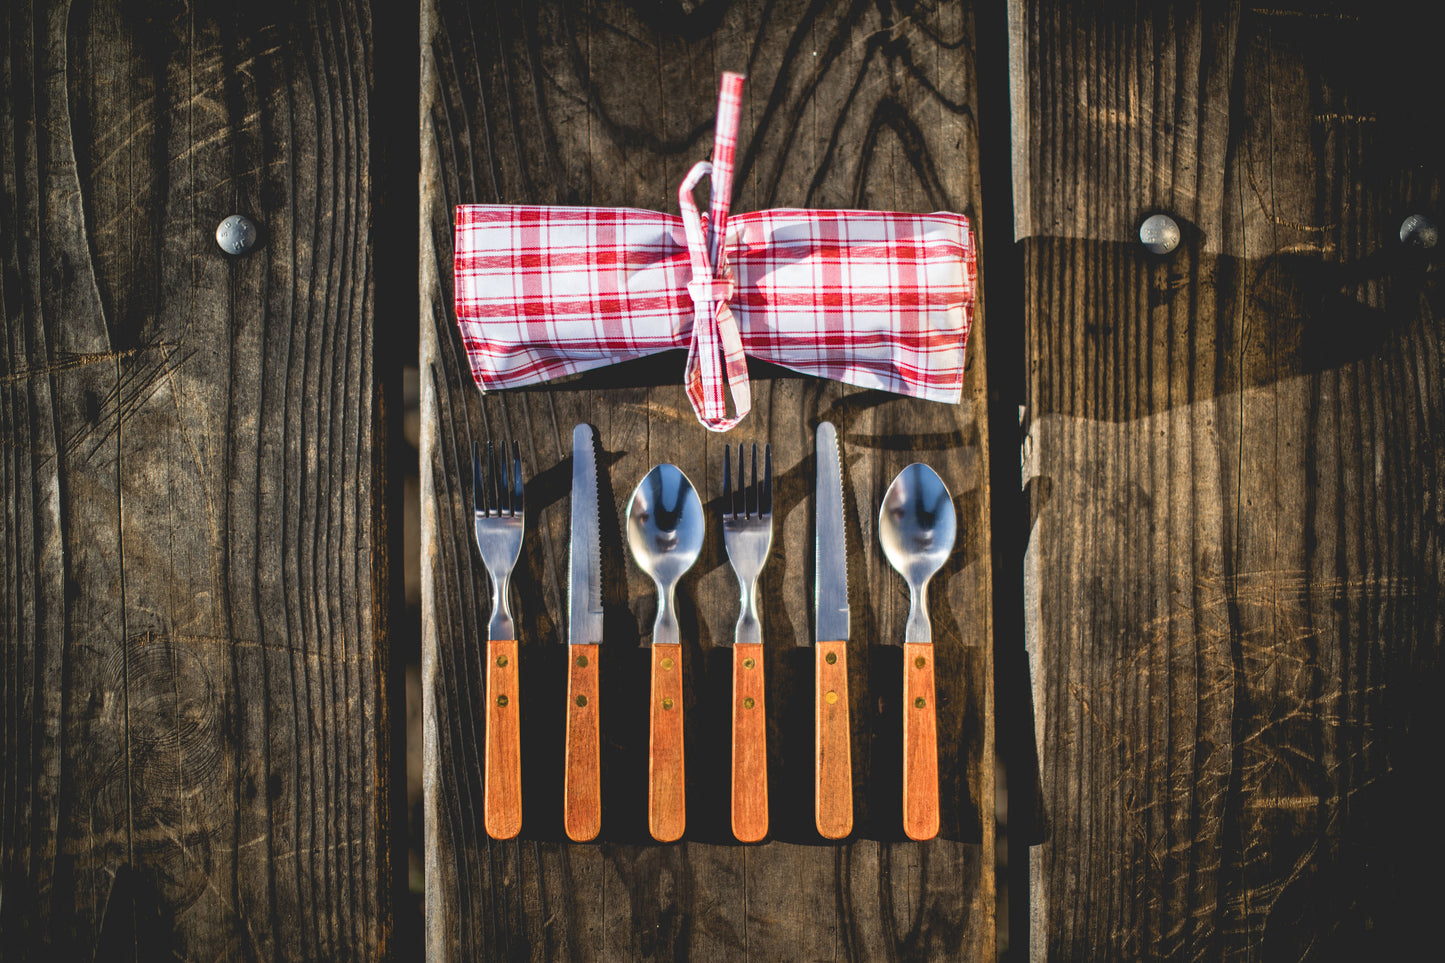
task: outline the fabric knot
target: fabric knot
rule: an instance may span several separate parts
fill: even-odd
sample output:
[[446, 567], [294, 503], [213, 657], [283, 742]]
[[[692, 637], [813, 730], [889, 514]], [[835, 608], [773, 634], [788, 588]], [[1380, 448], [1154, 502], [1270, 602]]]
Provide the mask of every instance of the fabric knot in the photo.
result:
[[725, 302], [731, 300], [735, 291], [735, 283], [731, 277], [695, 277], [686, 285], [690, 296], [695, 303], [704, 302]]
[[[685, 389], [699, 421], [712, 431], [728, 431], [750, 412], [751, 403], [746, 361], [738, 325], [729, 304], [736, 288], [726, 262], [725, 243], [743, 76], [735, 73], [724, 73], [720, 92], [712, 163], [697, 162], [679, 186], [679, 203], [685, 228], [692, 276], [686, 287], [694, 304], [694, 320], [685, 375]], [[712, 177], [710, 218], [705, 232], [692, 192], [704, 176]], [[733, 410], [727, 411], [730, 398]]]

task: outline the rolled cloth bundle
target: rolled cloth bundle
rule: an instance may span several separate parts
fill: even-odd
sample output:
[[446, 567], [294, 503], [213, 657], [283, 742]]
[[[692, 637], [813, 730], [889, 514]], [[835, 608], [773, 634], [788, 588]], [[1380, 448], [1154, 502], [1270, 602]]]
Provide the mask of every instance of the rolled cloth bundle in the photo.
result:
[[[743, 76], [727, 72], [722, 79], [713, 160], [696, 164], [679, 187], [680, 217], [637, 209], [461, 204], [456, 210], [455, 299], [458, 324], [475, 380], [483, 390], [519, 387], [683, 346], [689, 348], [683, 383], [700, 422], [713, 431], [727, 431], [745, 417], [751, 407], [746, 356], [804, 373], [934, 401], [959, 402], [976, 284], [975, 245], [964, 215], [780, 209], [728, 216]], [[706, 175], [713, 177], [711, 210], [700, 215], [691, 192]]]

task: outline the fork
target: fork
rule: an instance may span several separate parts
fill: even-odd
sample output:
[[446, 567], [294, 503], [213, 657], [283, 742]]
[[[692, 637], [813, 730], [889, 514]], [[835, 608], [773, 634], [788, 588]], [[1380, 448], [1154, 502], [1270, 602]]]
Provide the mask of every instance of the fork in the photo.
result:
[[765, 837], [768, 827], [767, 768], [762, 632], [758, 609], [758, 578], [770, 549], [772, 534], [772, 470], [770, 445], [765, 447], [763, 480], [759, 485], [757, 444], [752, 445], [752, 482], [746, 483], [743, 446], [739, 444], [737, 488], [733, 488], [729, 446], [724, 449], [724, 482], [722, 523], [725, 548], [740, 585], [740, 612], [736, 627], [733, 660], [731, 824], [735, 837], [742, 842], [755, 842]]
[[520, 553], [524, 523], [524, 494], [518, 445], [513, 441], [511, 469], [507, 470], [505, 454], [498, 456], [487, 442], [487, 479], [483, 475], [483, 464], [473, 443], [473, 487], [476, 541], [492, 585], [492, 612], [488, 627], [487, 655], [484, 808], [484, 826], [491, 837], [505, 840], [519, 834], [521, 821], [517, 636], [508, 601], [510, 578]]

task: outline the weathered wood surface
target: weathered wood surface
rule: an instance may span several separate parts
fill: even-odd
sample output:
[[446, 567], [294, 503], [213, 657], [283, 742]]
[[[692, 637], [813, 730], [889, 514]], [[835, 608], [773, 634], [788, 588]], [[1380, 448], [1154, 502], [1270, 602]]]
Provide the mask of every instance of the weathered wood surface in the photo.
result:
[[[1439, 761], [1442, 621], [1442, 465], [1445, 437], [1439, 247], [1420, 255], [1397, 242], [1402, 216], [1416, 209], [1439, 219], [1443, 162], [1438, 83], [1407, 51], [1432, 25], [1388, 16], [1390, 5], [1350, 4], [1342, 11], [1207, 5], [1029, 4], [1012, 3], [1017, 232], [1024, 248], [1028, 375], [1025, 475], [1033, 517], [1026, 564], [1027, 615], [1047, 839], [1032, 855], [1032, 955], [1052, 959], [1390, 959], [1418, 954], [1442, 893], [1432, 774]], [[1136, 244], [1139, 219], [1152, 208], [1169, 210], [1185, 228], [1184, 244], [1169, 259], [1148, 259]]]
[[[973, 337], [965, 400], [960, 407], [914, 402], [777, 372], [757, 372], [752, 415], [728, 436], [712, 436], [697, 424], [679, 386], [683, 357], [675, 353], [565, 384], [481, 396], [467, 371], [451, 308], [452, 206], [463, 201], [633, 206], [676, 212], [676, 187], [690, 164], [709, 155], [719, 73], [747, 72], [734, 211], [790, 206], [964, 211], [980, 228], [972, 16], [967, 7], [738, 2], [695, 5], [465, 3], [442, 0], [423, 13], [423, 523], [428, 952], [436, 959], [980, 959], [994, 956], [993, 811], [990, 570], [982, 313]], [[720, 511], [723, 444], [772, 443], [777, 503], [774, 546], [762, 579], [769, 715], [770, 841], [747, 847], [731, 841], [728, 798], [729, 640], [737, 613], [736, 586], [716, 525], [681, 592], [688, 738], [687, 833], [680, 845], [655, 845], [646, 832], [647, 640], [655, 605], [652, 583], [626, 557], [620, 526], [625, 498], [654, 462], [673, 461], [697, 484], [712, 517]], [[895, 472], [918, 458], [931, 462], [951, 486], [960, 518], [958, 550], [934, 584], [943, 812], [942, 837], [919, 845], [901, 832], [900, 649], [908, 594], [881, 556], [874, 530], [878, 501]], [[520, 839], [496, 843], [483, 833], [480, 747], [487, 581], [473, 542], [468, 474], [472, 442], [522, 441], [529, 526], [515, 587], [521, 658], [524, 819]], [[855, 835], [840, 844], [820, 839], [812, 823], [813, 651], [794, 644], [811, 638], [813, 435], [819, 419], [834, 421], [843, 447], [853, 603], [849, 698], [854, 722]], [[597, 428], [602, 473], [606, 633], [600, 656], [604, 818], [598, 843], [570, 844], [563, 835], [561, 803], [571, 433], [584, 420]]]
[[[7, 3], [0, 18], [0, 292], [5, 317], [0, 357], [0, 619], [4, 656], [0, 719], [0, 956], [8, 959], [371, 959], [386, 951], [389, 928], [388, 728], [382, 607], [386, 604], [371, 301], [369, 105], [371, 29], [364, 4]], [[233, 210], [251, 215], [263, 231], [259, 250], [235, 260], [218, 250], [214, 229]]]

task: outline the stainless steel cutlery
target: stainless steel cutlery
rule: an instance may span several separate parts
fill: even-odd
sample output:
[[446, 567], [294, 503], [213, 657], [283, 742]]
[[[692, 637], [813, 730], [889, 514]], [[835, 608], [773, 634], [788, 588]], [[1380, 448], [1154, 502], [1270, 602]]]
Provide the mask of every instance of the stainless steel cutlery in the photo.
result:
[[569, 837], [579, 842], [596, 838], [601, 826], [599, 703], [599, 645], [603, 638], [603, 611], [601, 597], [600, 521], [594, 436], [591, 427], [582, 423], [574, 429], [568, 593], [569, 606], [568, 633], [569, 658], [564, 779], [564, 828]]
[[637, 565], [654, 580], [659, 597], [652, 639], [649, 757], [649, 831], [657, 840], [667, 842], [680, 838], [685, 828], [685, 782], [681, 635], [675, 612], [675, 589], [678, 581], [695, 562], [703, 545], [705, 529], [701, 500], [684, 472], [669, 463], [655, 466], [637, 486], [627, 507], [627, 539]]
[[758, 478], [758, 453], [756, 444], [752, 447], [751, 482], [746, 477], [743, 446], [739, 445], [737, 486], [734, 490], [728, 448], [724, 448], [722, 527], [725, 547], [740, 586], [740, 609], [733, 646], [732, 712], [731, 825], [736, 839], [753, 843], [765, 837], [768, 827], [768, 805], [764, 667], [764, 657], [758, 600], [758, 580], [772, 542], [772, 477], [771, 446], [765, 447], [763, 480]]
[[509, 471], [504, 453], [499, 457], [488, 442], [486, 477], [474, 444], [473, 451], [473, 493], [476, 541], [492, 586], [492, 612], [488, 627], [486, 691], [487, 706], [484, 763], [484, 825], [489, 835], [503, 840], [517, 835], [521, 826], [519, 690], [516, 630], [509, 606], [510, 577], [520, 554], [524, 523], [524, 493], [519, 452], [514, 441]]
[[905, 579], [910, 589], [910, 609], [904, 637], [903, 768], [903, 820], [905, 835], [920, 840], [936, 837], [940, 822], [938, 785], [934, 655], [926, 594], [929, 581], [946, 560], [953, 547], [956, 531], [955, 513], [949, 491], [934, 470], [919, 462], [904, 468], [888, 488], [880, 508], [878, 524], [879, 538], [887, 560]]
[[850, 622], [840, 452], [834, 426], [828, 422], [820, 422], [815, 440], [817, 460], [815, 483], [815, 575], [814, 598], [816, 618], [815, 639], [815, 766], [814, 795], [815, 823], [820, 835], [831, 840], [846, 837], [852, 830], [852, 786], [847, 657]]
[[[652, 631], [649, 704], [648, 827], [652, 837], [667, 843], [682, 837], [686, 822], [683, 647], [676, 611], [677, 584], [704, 551], [706, 525], [701, 497], [685, 474], [672, 464], [658, 464], [638, 483], [625, 508], [625, 537], [633, 558], [657, 587], [657, 611]], [[922, 841], [938, 835], [940, 818], [935, 670], [927, 587], [953, 550], [957, 523], [949, 489], [931, 467], [915, 462], [897, 474], [881, 500], [877, 533], [884, 556], [910, 587], [910, 611], [901, 643], [903, 650], [903, 828], [908, 837]], [[733, 635], [731, 722], [731, 828], [738, 841], [765, 839], [769, 828], [765, 657], [759, 583], [772, 546], [774, 516], [772, 447], [754, 444], [750, 453], [739, 445], [734, 476], [731, 445], [723, 449], [721, 538], [739, 588], [739, 612]], [[488, 443], [484, 460], [473, 446], [473, 491], [476, 543], [492, 585], [487, 644], [484, 818], [487, 834], [503, 840], [519, 834], [522, 818], [517, 631], [510, 610], [509, 587], [524, 536], [524, 489], [518, 445], [511, 444], [511, 459]], [[854, 830], [848, 661], [850, 611], [841, 450], [834, 425], [822, 421], [817, 428], [813, 508], [815, 513], [814, 750], [814, 816], [820, 837], [843, 839]], [[601, 534], [596, 441], [589, 425], [577, 425], [573, 433], [567, 636], [568, 662], [563, 801], [563, 827], [573, 841], [594, 840], [601, 829], [601, 799], [599, 651], [604, 635]]]

